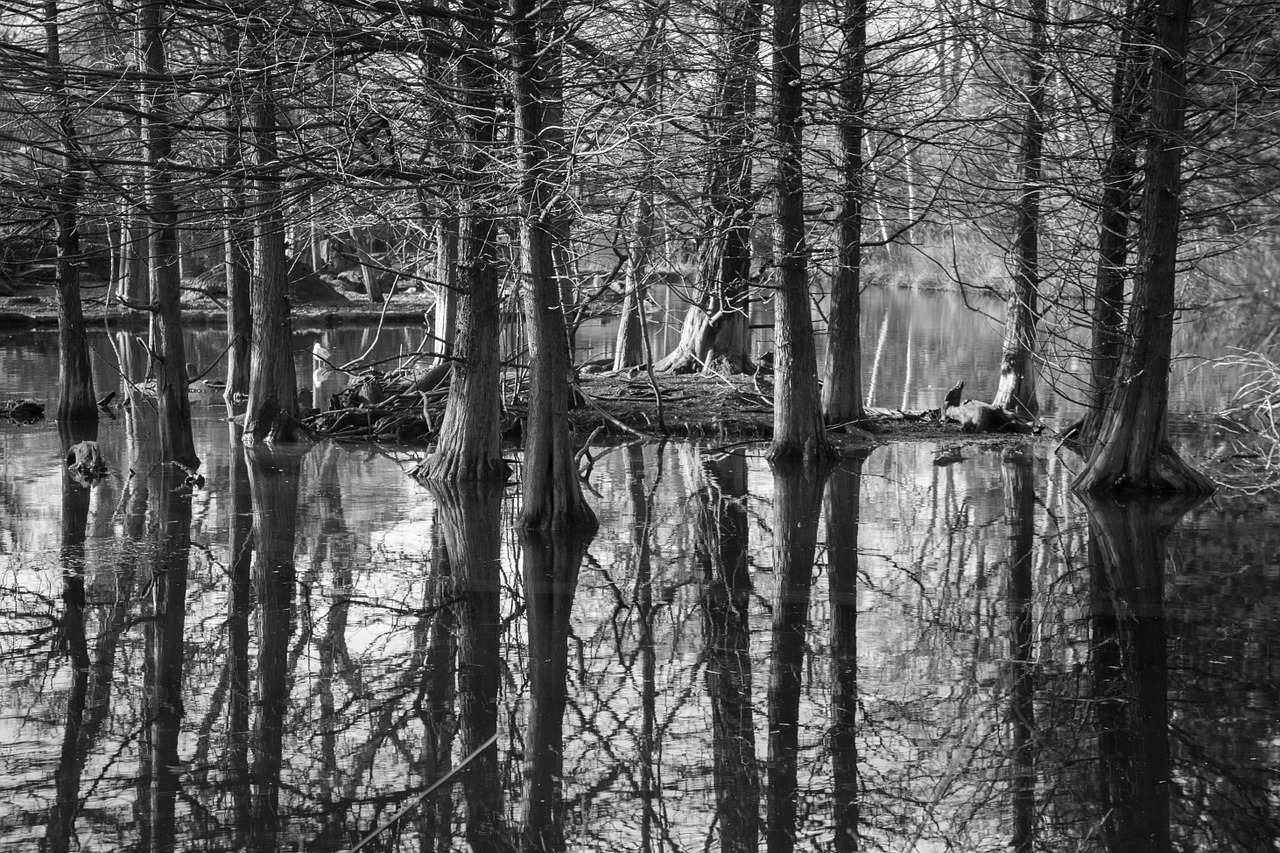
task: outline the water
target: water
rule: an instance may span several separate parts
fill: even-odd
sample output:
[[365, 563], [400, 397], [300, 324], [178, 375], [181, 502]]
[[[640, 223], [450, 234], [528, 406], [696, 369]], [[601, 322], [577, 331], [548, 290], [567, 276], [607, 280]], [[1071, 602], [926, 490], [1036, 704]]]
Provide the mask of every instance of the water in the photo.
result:
[[[680, 444], [613, 448], [595, 464], [588, 494], [603, 526], [590, 542], [545, 539], [512, 531], [519, 483], [495, 492], [428, 489], [405, 476], [418, 451], [318, 444], [295, 450], [243, 450], [214, 396], [195, 406], [205, 486], [192, 490], [177, 470], [155, 467], [146, 419], [104, 421], [97, 432], [112, 471], [89, 491], [63, 476], [55, 427], [0, 425], [0, 839], [3, 850], [348, 850], [495, 734], [498, 742], [376, 839], [379, 850], [506, 849], [524, 834], [526, 849], [607, 850], [1276, 850], [1279, 840], [1280, 529], [1276, 497], [1219, 495], [1204, 503], [1083, 504], [1068, 488], [1077, 460], [1044, 444], [999, 450], [978, 445], [890, 444], [845, 464], [821, 485], [775, 475], [760, 457]], [[894, 404], [929, 394], [924, 376], [982, 366], [1000, 339], [982, 320], [958, 327], [953, 305], [931, 301], [909, 328], [913, 364], [886, 344], [877, 379]], [[41, 392], [57, 367], [50, 335], [26, 335], [0, 340], [2, 398]], [[208, 365], [222, 348], [215, 333], [193, 333], [193, 364]], [[356, 353], [360, 333], [324, 332], [333, 353]], [[380, 345], [386, 356], [417, 346], [411, 330], [398, 330]], [[109, 358], [98, 364], [100, 389], [119, 385]], [[299, 337], [301, 376], [309, 370], [313, 333]], [[892, 293], [870, 326], [907, 305]], [[1191, 453], [1207, 452], [1217, 438], [1195, 432]], [[1198, 407], [1185, 383], [1176, 406]]]

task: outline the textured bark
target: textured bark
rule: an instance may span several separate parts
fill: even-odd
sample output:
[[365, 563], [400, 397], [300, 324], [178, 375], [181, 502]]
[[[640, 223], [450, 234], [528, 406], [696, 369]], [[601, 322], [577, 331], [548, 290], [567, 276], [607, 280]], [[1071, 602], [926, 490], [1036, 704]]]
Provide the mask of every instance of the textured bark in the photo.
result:
[[819, 520], [826, 477], [807, 466], [791, 462], [773, 463], [775, 511], [773, 554], [777, 587], [773, 602], [768, 697], [768, 743], [766, 800], [767, 814], [766, 842], [769, 853], [788, 853], [795, 849], [798, 812], [798, 778], [799, 714], [810, 599]]
[[1119, 53], [1114, 74], [1109, 122], [1110, 149], [1102, 170], [1098, 241], [1099, 257], [1092, 310], [1091, 370], [1087, 413], [1077, 441], [1087, 448], [1096, 441], [1124, 345], [1124, 296], [1133, 212], [1137, 194], [1138, 164], [1146, 84], [1145, 63], [1146, 53], [1137, 42], [1135, 31], [1138, 23], [1134, 7], [1130, 1], [1123, 20]]
[[750, 605], [753, 592], [748, 562], [749, 523], [743, 502], [747, 492], [747, 467], [744, 455], [733, 454], [703, 462], [708, 484], [699, 494], [700, 509], [695, 552], [702, 576], [702, 611], [706, 651], [706, 686], [711, 705], [713, 768], [721, 849], [727, 853], [758, 853], [761, 785], [756, 756], [753, 704], [753, 676], [750, 649]]
[[580, 565], [591, 536], [578, 531], [552, 532], [524, 529], [519, 534], [523, 558], [525, 602], [528, 625], [529, 696], [526, 732], [522, 820], [519, 849], [524, 853], [548, 853], [565, 850], [564, 825], [565, 808], [563, 788], [564, 747], [564, 715], [567, 699], [569, 623]]
[[1039, 259], [1039, 239], [1041, 228], [1040, 204], [1046, 119], [1044, 114], [1046, 106], [1047, 0], [1030, 0], [1026, 14], [1028, 49], [1022, 94], [1027, 103], [1019, 156], [1019, 195], [1015, 206], [1014, 249], [1016, 260], [1013, 292], [1007, 303], [999, 382], [992, 405], [1022, 415], [1033, 416], [1038, 412], [1036, 352], [1036, 328], [1039, 316], [1038, 291], [1041, 278]]
[[[246, 93], [243, 80], [238, 74], [230, 83], [227, 98], [227, 135], [224, 152], [229, 175], [224, 196], [224, 257], [227, 294], [227, 315], [228, 359], [224, 399], [229, 409], [234, 411], [248, 394], [251, 359], [252, 319], [250, 300], [253, 242], [253, 232], [249, 217], [249, 187], [243, 173], [244, 159], [242, 130], [245, 120]], [[228, 57], [238, 57], [241, 41], [238, 33], [228, 26], [224, 35], [225, 52]]]
[[160, 437], [163, 458], [193, 469], [199, 466], [192, 431], [185, 346], [182, 333], [177, 206], [172, 187], [173, 132], [170, 107], [171, 97], [161, 82], [166, 74], [166, 59], [163, 38], [165, 0], [149, 0], [138, 8], [140, 47], [146, 77], [143, 88], [143, 136], [147, 154], [146, 195], [149, 214], [148, 254], [153, 313], [151, 330], [157, 398], [160, 417]]
[[[495, 484], [432, 483], [429, 487], [439, 507], [441, 525], [454, 574], [457, 623], [457, 712], [461, 753], [468, 756], [497, 732], [499, 716], [498, 698], [501, 686], [500, 634], [502, 621], [500, 595], [502, 487]], [[466, 842], [478, 853], [493, 853], [511, 848], [506, 824], [496, 743], [475, 757], [462, 774]]]
[[688, 309], [677, 346], [655, 366], [658, 371], [680, 373], [702, 370], [735, 373], [751, 372], [749, 313], [751, 278], [751, 231], [758, 196], [753, 184], [754, 127], [757, 120], [757, 95], [758, 55], [762, 33], [760, 0], [719, 0], [716, 10], [723, 63], [717, 70], [717, 96], [707, 128], [711, 144], [704, 196], [708, 201], [705, 213], [706, 236], [699, 263], [701, 300]]
[[566, 323], [553, 262], [554, 234], [542, 217], [550, 211], [553, 186], [552, 143], [544, 133], [544, 103], [558, 99], [559, 91], [547, 91], [545, 54], [559, 48], [544, 41], [541, 34], [552, 27], [540, 20], [549, 10], [531, 0], [512, 0], [512, 81], [520, 155], [521, 247], [523, 274], [522, 292], [529, 340], [530, 378], [524, 466], [524, 504], [516, 525], [523, 528], [596, 530], [598, 521], [582, 495], [567, 419], [571, 375]]
[[804, 192], [802, 166], [803, 86], [800, 51], [801, 0], [783, 0], [775, 4], [773, 36], [773, 85], [775, 104], [774, 128], [777, 159], [775, 232], [776, 272], [775, 310], [776, 372], [774, 395], [774, 437], [768, 452], [770, 460], [800, 459], [810, 463], [827, 460], [834, 454], [825, 434], [819, 395], [815, 345], [810, 306], [804, 212]]
[[[471, 179], [462, 192], [472, 194], [465, 200], [458, 241], [461, 253], [458, 278], [461, 287], [456, 306], [456, 339], [453, 344], [452, 378], [438, 445], [414, 474], [438, 481], [504, 481], [510, 471], [501, 456], [500, 435], [501, 410], [500, 385], [500, 292], [496, 251], [497, 221], [483, 194], [488, 191], [487, 165], [496, 136], [497, 80], [494, 70], [494, 13], [478, 1], [465, 27], [471, 48], [459, 58], [457, 69], [458, 85], [466, 94], [466, 108], [459, 124], [468, 148], [467, 159]], [[441, 315], [437, 313], [436, 324], [440, 331]], [[449, 308], [437, 304], [438, 312]]]
[[1175, 311], [1175, 287], [1181, 189], [1181, 167], [1186, 99], [1185, 68], [1191, 12], [1189, 0], [1153, 0], [1154, 33], [1150, 85], [1150, 123], [1137, 256], [1137, 265], [1125, 347], [1097, 441], [1073, 487], [1081, 491], [1208, 492], [1214, 487], [1204, 476], [1189, 467], [1173, 449], [1167, 438], [1168, 381]]
[[57, 238], [56, 283], [58, 314], [59, 348], [58, 403], [56, 418], [61, 422], [98, 420], [98, 415], [83, 312], [77, 264], [80, 260], [79, 211], [82, 192], [80, 145], [63, 77], [60, 47], [59, 9], [55, 0], [47, 0], [43, 5], [46, 56], [56, 107], [62, 172], [58, 180], [53, 204]]
[[[283, 186], [276, 140], [277, 113], [269, 89], [271, 78], [268, 71], [260, 71], [252, 95], [255, 154], [255, 165], [259, 170], [254, 193], [254, 262], [250, 288], [252, 321], [251, 362], [248, 403], [243, 441], [247, 444], [294, 440], [300, 431], [296, 373], [292, 353], [292, 324], [288, 296], [283, 209]], [[261, 54], [263, 50], [257, 34], [253, 49]]]
[[866, 0], [845, 0], [843, 26], [841, 104], [844, 113], [841, 118], [842, 191], [837, 268], [833, 283], [828, 324], [828, 343], [821, 394], [824, 419], [829, 424], [855, 422], [864, 417], [861, 375], [862, 368], [860, 318], [862, 202], [866, 191], [862, 149], [864, 133], [864, 85], [866, 69], [866, 33], [868, 12]]
[[1089, 546], [1091, 577], [1091, 657], [1099, 766], [1098, 788], [1103, 816], [1102, 835], [1107, 850], [1138, 850], [1166, 853], [1174, 849], [1170, 837], [1172, 780], [1169, 725], [1167, 638], [1164, 598], [1167, 537], [1185, 513], [1201, 501], [1201, 496], [1185, 495], [1117, 501], [1104, 496], [1083, 495], [1083, 501], [1089, 517]]

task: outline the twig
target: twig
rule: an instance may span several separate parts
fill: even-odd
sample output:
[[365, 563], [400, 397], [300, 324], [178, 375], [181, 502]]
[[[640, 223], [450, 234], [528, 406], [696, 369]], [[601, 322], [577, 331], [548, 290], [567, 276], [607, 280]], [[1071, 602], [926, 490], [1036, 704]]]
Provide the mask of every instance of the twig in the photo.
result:
[[498, 737], [496, 732], [480, 746], [463, 759], [441, 778], [431, 785], [421, 794], [366, 836], [347, 853], [356, 853], [403, 817], [439, 788], [455, 776], [481, 753], [495, 743]]

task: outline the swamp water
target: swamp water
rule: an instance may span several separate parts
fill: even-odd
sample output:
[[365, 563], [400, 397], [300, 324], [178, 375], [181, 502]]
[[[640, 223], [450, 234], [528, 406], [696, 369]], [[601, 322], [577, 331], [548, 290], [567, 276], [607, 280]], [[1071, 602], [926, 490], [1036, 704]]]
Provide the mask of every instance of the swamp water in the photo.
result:
[[[156, 441], [144, 418], [103, 421], [97, 433], [112, 471], [90, 490], [64, 476], [56, 425], [0, 425], [0, 846], [5, 850], [347, 850], [455, 768], [457, 774], [365, 849], [668, 850], [981, 850], [1274, 851], [1280, 843], [1280, 529], [1277, 497], [1220, 494], [1205, 502], [1082, 503], [1068, 488], [1077, 460], [1046, 443], [1014, 448], [893, 443], [843, 465], [821, 484], [775, 475], [757, 454], [679, 444], [615, 447], [597, 460], [589, 484], [602, 529], [590, 542], [514, 532], [519, 491], [431, 490], [406, 476], [422, 451], [336, 445], [245, 451], [214, 396], [194, 404], [203, 487], [151, 463]], [[869, 341], [891, 326], [875, 382], [881, 405], [925, 408], [954, 381], [996, 362], [998, 328], [910, 314], [893, 293], [866, 314]], [[57, 371], [53, 334], [0, 337], [0, 398], [43, 395]], [[375, 342], [360, 332], [299, 333], [303, 383], [315, 341], [343, 359]], [[1214, 409], [1225, 384], [1201, 370], [1174, 384], [1176, 407]], [[120, 385], [109, 339], [96, 335], [99, 391]], [[212, 364], [223, 344], [219, 332], [192, 332], [192, 363]], [[387, 330], [370, 357], [416, 347], [418, 331]], [[1216, 437], [1184, 428], [1194, 452], [1210, 452]], [[494, 733], [498, 749], [458, 765]]]

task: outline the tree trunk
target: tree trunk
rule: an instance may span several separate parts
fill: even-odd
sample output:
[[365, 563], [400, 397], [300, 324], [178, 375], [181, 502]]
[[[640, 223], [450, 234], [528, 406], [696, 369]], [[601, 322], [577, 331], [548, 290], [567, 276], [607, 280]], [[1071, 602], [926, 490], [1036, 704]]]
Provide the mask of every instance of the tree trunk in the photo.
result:
[[545, 54], [559, 48], [540, 39], [548, 8], [530, 0], [512, 0], [512, 84], [520, 150], [521, 250], [524, 275], [522, 293], [527, 321], [531, 367], [524, 465], [524, 505], [517, 523], [521, 528], [595, 530], [599, 523], [582, 495], [567, 419], [571, 376], [566, 325], [553, 263], [553, 234], [543, 217], [550, 212], [554, 170], [549, 162], [553, 152], [544, 131], [544, 103], [559, 98], [559, 91], [546, 91]]
[[1191, 13], [1190, 0], [1153, 0], [1154, 33], [1150, 85], [1150, 125], [1134, 287], [1124, 350], [1096, 443], [1073, 487], [1080, 491], [1209, 492], [1214, 488], [1204, 476], [1187, 466], [1172, 447], [1167, 436], [1168, 381], [1175, 311], [1175, 282], [1181, 194], [1181, 158], [1184, 145], [1185, 87], [1185, 68]]
[[769, 853], [789, 853], [795, 848], [799, 800], [798, 783], [800, 704], [810, 598], [818, 527], [826, 474], [789, 460], [772, 463], [774, 478], [775, 519], [773, 553], [777, 587], [772, 612], [768, 706], [767, 811], [767, 845]]
[[860, 421], [864, 416], [861, 378], [860, 297], [862, 206], [865, 193], [862, 149], [865, 123], [863, 90], [865, 81], [867, 0], [845, 0], [843, 28], [844, 34], [841, 97], [844, 114], [841, 121], [841, 139], [843, 163], [842, 192], [837, 269], [833, 284], [828, 327], [828, 345], [821, 393], [823, 414], [828, 425]]
[[805, 234], [803, 173], [802, 168], [803, 85], [800, 51], [802, 3], [798, 0], [779, 0], [775, 5], [774, 21], [773, 74], [777, 168], [776, 183], [775, 247], [776, 377], [774, 393], [774, 437], [768, 452], [770, 460], [803, 460], [808, 464], [824, 461], [833, 454], [825, 433], [819, 396], [816, 356], [810, 302]]
[[1092, 313], [1091, 371], [1087, 414], [1078, 437], [1078, 445], [1090, 448], [1096, 440], [1124, 345], [1124, 294], [1131, 228], [1139, 174], [1137, 162], [1143, 127], [1141, 122], [1146, 88], [1145, 52], [1135, 36], [1138, 23], [1133, 3], [1129, 1], [1121, 25], [1121, 38], [1113, 81], [1110, 118], [1110, 150], [1100, 176], [1102, 191], [1099, 203], [1099, 256]]
[[999, 382], [992, 406], [1034, 418], [1038, 410], [1035, 355], [1038, 314], [1039, 262], [1040, 208], [1046, 104], [1047, 0], [1030, 0], [1027, 12], [1028, 40], [1025, 75], [1022, 93], [1027, 103], [1019, 158], [1020, 190], [1015, 209], [1014, 238], [1016, 261], [1013, 292], [1007, 303]]
[[[277, 113], [270, 94], [271, 74], [265, 69], [267, 56], [258, 56], [265, 66], [259, 70], [252, 94], [256, 176], [255, 180], [254, 261], [250, 288], [252, 321], [251, 362], [248, 405], [243, 440], [246, 444], [294, 440], [299, 434], [297, 383], [292, 351], [292, 325], [288, 300], [288, 275], [285, 255], [284, 196], [276, 138]], [[251, 35], [254, 51], [263, 51], [260, 33]]]
[[736, 453], [703, 462], [709, 484], [699, 493], [699, 521], [694, 551], [702, 576], [702, 618], [706, 647], [706, 685], [711, 707], [712, 760], [717, 819], [720, 829], [721, 849], [727, 853], [758, 853], [760, 782], [755, 745], [749, 612], [753, 595], [748, 560], [749, 523], [743, 501], [747, 492], [746, 456]]
[[751, 234], [757, 195], [753, 185], [754, 126], [757, 119], [757, 80], [762, 10], [760, 0], [721, 0], [717, 6], [723, 64], [718, 70], [718, 92], [706, 130], [712, 142], [706, 182], [706, 236], [699, 263], [701, 300], [689, 308], [677, 346], [655, 366], [658, 371], [680, 373], [699, 371], [730, 373], [751, 372], [749, 314], [751, 275]]
[[193, 469], [199, 466], [192, 431], [185, 347], [182, 331], [178, 258], [177, 207], [173, 192], [170, 165], [173, 155], [170, 96], [161, 86], [167, 70], [163, 37], [165, 0], [149, 0], [138, 8], [140, 47], [143, 67], [146, 71], [143, 93], [143, 136], [147, 151], [146, 194], [149, 212], [149, 259], [152, 311], [152, 349], [157, 362], [154, 368], [159, 411], [161, 448], [164, 459]]
[[[466, 261], [460, 263], [459, 250], [486, 228], [484, 223], [460, 222], [458, 215], [441, 213], [435, 225], [436, 261], [434, 292], [432, 352], [438, 354], [435, 364], [444, 364], [454, 353], [458, 331], [459, 302], [463, 297], [460, 289], [469, 291], [468, 285], [474, 284], [476, 272], [469, 269], [464, 283], [459, 281], [460, 265], [492, 264], [491, 246], [485, 245], [483, 260], [469, 254]], [[458, 64], [469, 63], [470, 72], [458, 68], [459, 86], [471, 95], [469, 106], [486, 111], [483, 115], [492, 116], [492, 89], [497, 81], [484, 79], [486, 72], [477, 60], [469, 60], [465, 53]], [[484, 165], [476, 159], [484, 154], [481, 149], [486, 143], [492, 144], [492, 130], [488, 131], [487, 140], [480, 135], [485, 133], [477, 114], [468, 113], [463, 120], [472, 133], [476, 147], [471, 160], [474, 179], [479, 180], [483, 177], [473, 172]], [[468, 72], [476, 78], [471, 82], [462, 82]], [[494, 228], [490, 219], [486, 225], [491, 235]], [[482, 44], [491, 45], [492, 36]], [[467, 228], [467, 235], [459, 233], [462, 228]], [[473, 87], [488, 86], [484, 91]], [[494, 53], [489, 46], [487, 55]], [[473, 214], [483, 215], [480, 209]], [[491, 120], [482, 123], [490, 126]]]
[[61, 422], [97, 422], [98, 414], [80, 291], [78, 264], [80, 256], [79, 224], [78, 220], [82, 189], [80, 146], [65, 85], [60, 50], [59, 10], [56, 0], [46, 0], [43, 7], [46, 42], [46, 58], [56, 105], [62, 172], [58, 180], [54, 202], [57, 237], [56, 286], [58, 302], [59, 360], [57, 420]]
[[[243, 78], [237, 73], [230, 82], [227, 97], [227, 136], [225, 148], [228, 175], [225, 193], [224, 236], [225, 281], [227, 290], [227, 315], [228, 359], [224, 399], [230, 411], [234, 412], [248, 393], [251, 361], [252, 317], [250, 305], [253, 241], [252, 227], [249, 222], [248, 183], [245, 176], [242, 129], [245, 122], [246, 93]], [[232, 59], [238, 57], [241, 41], [238, 31], [228, 26], [224, 32], [225, 54]]]
[[644, 4], [644, 10], [649, 16], [645, 35], [638, 49], [644, 63], [641, 81], [640, 103], [637, 118], [641, 123], [636, 132], [637, 155], [639, 159], [639, 178], [635, 196], [627, 258], [624, 292], [615, 347], [613, 370], [621, 370], [641, 364], [645, 359], [643, 315], [646, 309], [647, 278], [649, 273], [649, 261], [655, 228], [654, 199], [656, 156], [654, 123], [658, 120], [660, 69], [657, 59], [662, 45], [661, 14], [665, 4], [655, 2]]
[[[505, 481], [509, 470], [501, 455], [500, 340], [501, 315], [496, 242], [497, 220], [487, 200], [480, 195], [488, 191], [487, 164], [496, 137], [497, 81], [495, 73], [493, 12], [478, 1], [466, 25], [468, 42], [473, 46], [459, 58], [457, 69], [458, 85], [467, 98], [460, 127], [469, 149], [467, 154], [470, 179], [465, 184], [459, 241], [462, 253], [457, 311], [457, 329], [451, 383], [438, 445], [415, 472], [415, 476], [442, 481]], [[436, 328], [441, 329], [441, 314], [436, 315]], [[448, 308], [437, 303], [437, 312]]]

